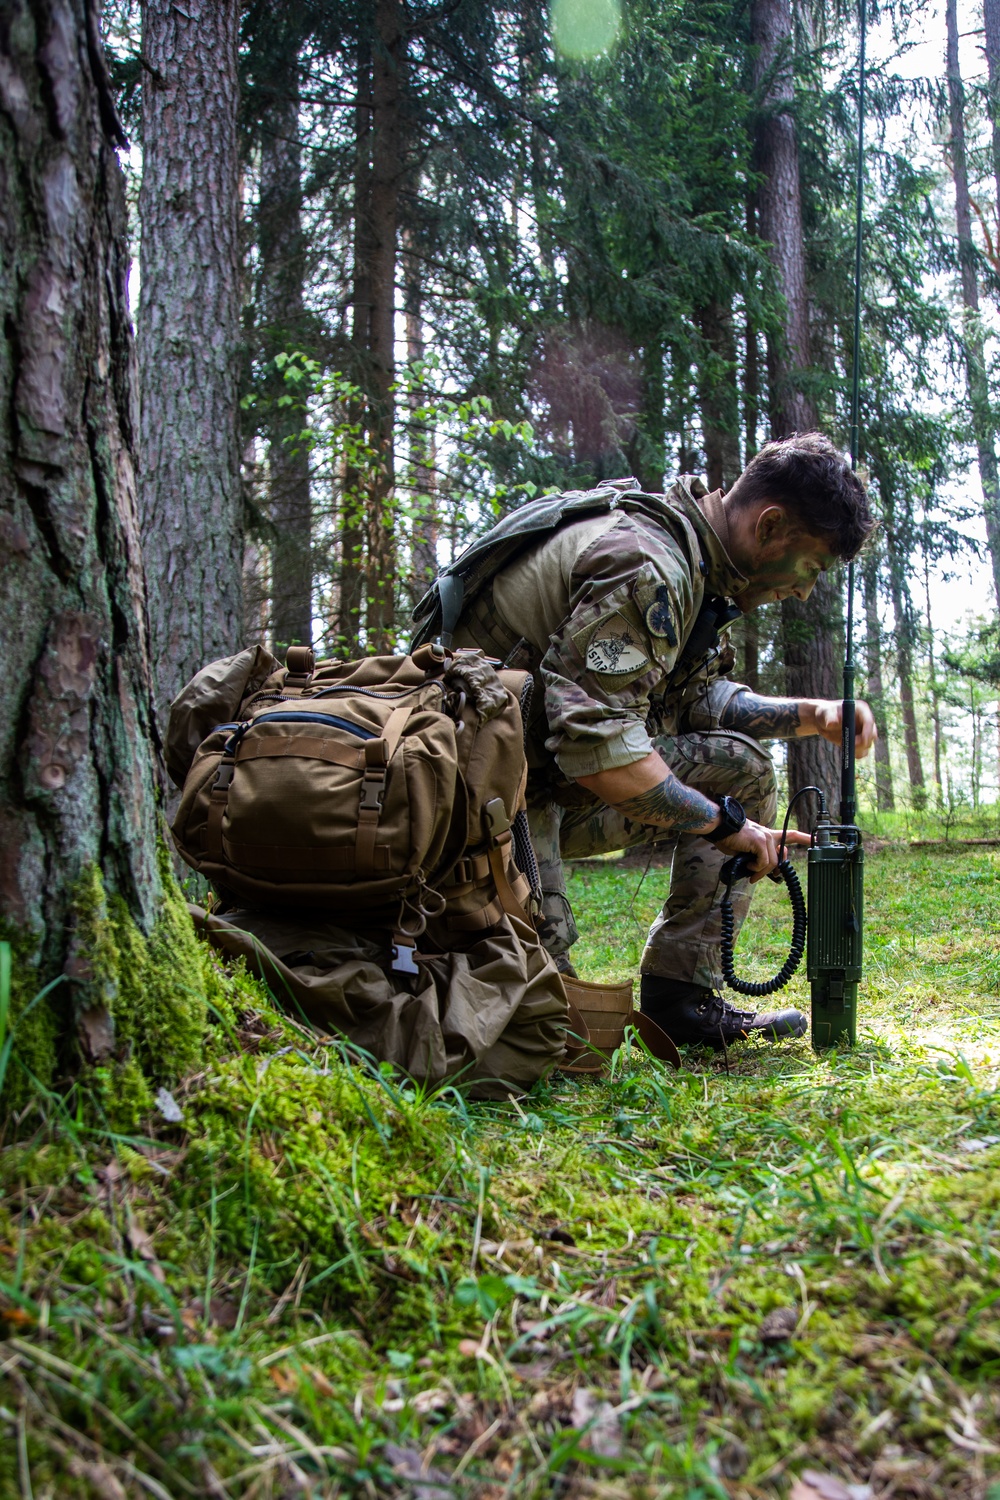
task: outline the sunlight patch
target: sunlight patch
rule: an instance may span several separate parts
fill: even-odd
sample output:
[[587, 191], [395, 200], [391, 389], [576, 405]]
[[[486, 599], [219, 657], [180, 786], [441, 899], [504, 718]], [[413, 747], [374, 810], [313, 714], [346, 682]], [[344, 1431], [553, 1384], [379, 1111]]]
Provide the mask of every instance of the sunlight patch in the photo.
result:
[[553, 41], [556, 49], [566, 57], [577, 60], [594, 58], [608, 52], [614, 45], [620, 29], [622, 16], [620, 0], [553, 0], [550, 13]]

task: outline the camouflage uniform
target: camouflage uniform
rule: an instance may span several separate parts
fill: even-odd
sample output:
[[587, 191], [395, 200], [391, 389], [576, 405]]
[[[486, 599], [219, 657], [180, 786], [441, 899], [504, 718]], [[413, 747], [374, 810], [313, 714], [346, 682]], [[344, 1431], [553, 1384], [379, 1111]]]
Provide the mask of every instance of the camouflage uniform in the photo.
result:
[[[718, 872], [726, 857], [697, 835], [670, 836], [631, 822], [587, 793], [576, 779], [640, 761], [655, 747], [682, 782], [716, 800], [726, 792], [742, 802], [751, 818], [770, 824], [776, 811], [776, 792], [771, 758], [755, 740], [719, 727], [723, 709], [743, 686], [726, 678], [735, 657], [725, 638], [699, 662], [677, 666], [707, 596], [732, 597], [746, 585], [726, 554], [727, 523], [719, 494], [708, 495], [698, 481], [680, 480], [664, 498], [642, 495], [634, 481], [621, 481], [622, 507], [565, 524], [504, 566], [463, 611], [453, 644], [480, 647], [513, 665], [533, 669], [537, 688], [527, 730], [529, 818], [544, 889], [542, 941], [552, 954], [566, 954], [578, 935], [566, 894], [563, 861], [654, 842], [674, 845], [670, 886], [664, 907], [649, 933], [641, 971], [709, 986], [718, 984], [719, 909]], [[750, 902], [746, 881], [734, 888], [735, 917], [740, 924]]]

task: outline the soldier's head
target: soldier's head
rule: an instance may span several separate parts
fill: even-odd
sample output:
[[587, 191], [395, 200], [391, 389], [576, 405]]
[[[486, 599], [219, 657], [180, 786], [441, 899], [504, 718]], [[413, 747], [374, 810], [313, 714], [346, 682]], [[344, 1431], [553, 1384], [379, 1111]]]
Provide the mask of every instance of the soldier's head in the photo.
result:
[[750, 581], [736, 601], [745, 613], [763, 603], [792, 595], [805, 600], [821, 572], [856, 555], [875, 525], [864, 485], [829, 439], [815, 431], [764, 445], [725, 498], [733, 563]]

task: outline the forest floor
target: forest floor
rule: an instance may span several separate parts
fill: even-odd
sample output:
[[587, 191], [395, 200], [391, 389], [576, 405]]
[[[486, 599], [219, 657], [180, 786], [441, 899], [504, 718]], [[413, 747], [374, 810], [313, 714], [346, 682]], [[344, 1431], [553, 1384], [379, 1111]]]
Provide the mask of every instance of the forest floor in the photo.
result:
[[[245, 977], [232, 980], [237, 1029], [220, 1025], [199, 1072], [173, 1091], [182, 1119], [150, 1121], [142, 1138], [117, 1136], [44, 1099], [35, 1136], [0, 1153], [0, 1495], [26, 1497], [407, 1495], [432, 1500], [447, 1496], [770, 1497], [784, 1495], [803, 1468], [838, 1474], [861, 1497], [1000, 1497], [1000, 1094], [1000, 852], [883, 848], [868, 861], [868, 955], [858, 1048], [817, 1058], [806, 1042], [686, 1055], [680, 1074], [626, 1050], [602, 1083], [556, 1077], [518, 1103], [468, 1104], [453, 1090], [432, 1101], [358, 1066], [278, 1015]], [[586, 978], [632, 973], [666, 876], [615, 861], [576, 868], [571, 893], [586, 936], [578, 951]], [[741, 966], [777, 967], [788, 932], [782, 895], [767, 882], [739, 953]]]

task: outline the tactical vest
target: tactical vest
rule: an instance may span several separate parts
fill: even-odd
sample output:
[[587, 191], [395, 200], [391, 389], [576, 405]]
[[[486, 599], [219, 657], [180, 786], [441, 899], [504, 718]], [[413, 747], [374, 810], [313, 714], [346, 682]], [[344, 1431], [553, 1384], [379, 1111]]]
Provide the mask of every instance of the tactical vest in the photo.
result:
[[[532, 545], [572, 523], [619, 509], [637, 514], [670, 531], [678, 513], [665, 497], [643, 492], [634, 477], [608, 481], [589, 491], [575, 490], [541, 497], [513, 511], [483, 536], [470, 544], [453, 562], [443, 569], [413, 610], [415, 628], [413, 647], [435, 639], [448, 647], [464, 610], [471, 605], [498, 573]], [[662, 691], [680, 688], [719, 646], [720, 632], [742, 612], [725, 597], [706, 595]], [[702, 572], [708, 568], [703, 557]]]

